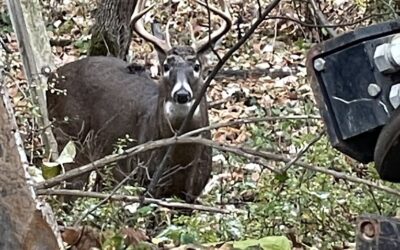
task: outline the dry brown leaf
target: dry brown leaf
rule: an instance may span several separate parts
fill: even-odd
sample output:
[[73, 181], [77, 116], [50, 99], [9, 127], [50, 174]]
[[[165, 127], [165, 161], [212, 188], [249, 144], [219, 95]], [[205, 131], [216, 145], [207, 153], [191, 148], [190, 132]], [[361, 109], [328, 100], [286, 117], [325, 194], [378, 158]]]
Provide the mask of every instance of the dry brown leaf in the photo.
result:
[[99, 232], [94, 228], [86, 226], [78, 228], [72, 227], [65, 227], [62, 233], [62, 239], [68, 244], [72, 246], [70, 250], [81, 250], [96, 249], [101, 249], [101, 239], [100, 241], [101, 236]]
[[230, 250], [234, 249], [233, 244], [231, 243], [225, 243], [219, 248], [216, 249], [221, 250]]
[[122, 234], [126, 236], [126, 241], [125, 239], [126, 245], [130, 245], [135, 246], [139, 244], [141, 242], [150, 240], [149, 239], [149, 238], [145, 233], [145, 232], [139, 229], [127, 228], [125, 228], [121, 230]]

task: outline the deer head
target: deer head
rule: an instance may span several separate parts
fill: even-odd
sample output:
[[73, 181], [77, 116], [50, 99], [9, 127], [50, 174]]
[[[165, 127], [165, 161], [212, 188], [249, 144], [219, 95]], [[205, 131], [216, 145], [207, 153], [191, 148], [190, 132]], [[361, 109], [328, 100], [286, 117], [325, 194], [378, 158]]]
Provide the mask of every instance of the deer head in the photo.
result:
[[[178, 46], [171, 46], [170, 38], [168, 30], [169, 26], [169, 21], [166, 29], [165, 40], [156, 37], [145, 30], [141, 18], [154, 7], [154, 4], [145, 8], [145, 0], [138, 0], [137, 4], [131, 19], [133, 27], [137, 34], [147, 41], [153, 44], [158, 53], [161, 67], [161, 72], [160, 89], [161, 87], [160, 97], [163, 98], [165, 114], [172, 124], [174, 128], [185, 118], [196, 98], [204, 98], [199, 96], [199, 91], [203, 83], [202, 72], [202, 55], [212, 46], [225, 34], [230, 30], [232, 23], [228, 8], [223, 0], [219, 1], [222, 11], [208, 5], [209, 10], [222, 18], [224, 22], [218, 29], [197, 42], [193, 41], [191, 46], [180, 45]], [[201, 114], [197, 108], [193, 118], [194, 120]], [[205, 3], [197, 1], [201, 5], [207, 7]]]

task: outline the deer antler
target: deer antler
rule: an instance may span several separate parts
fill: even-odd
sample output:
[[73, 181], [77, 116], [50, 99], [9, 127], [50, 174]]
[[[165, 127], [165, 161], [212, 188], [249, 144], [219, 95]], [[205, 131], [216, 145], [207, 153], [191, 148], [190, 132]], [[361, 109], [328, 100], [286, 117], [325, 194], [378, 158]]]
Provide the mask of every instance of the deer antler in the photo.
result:
[[192, 46], [198, 54], [199, 53], [204, 52], [207, 48], [211, 46], [230, 30], [231, 26], [232, 26], [232, 22], [231, 18], [227, 5], [224, 0], [219, 0], [219, 4], [221, 5], [222, 9], [222, 11], [217, 9], [214, 7], [206, 4], [206, 3], [196, 0], [196, 2], [204, 7], [208, 7], [210, 11], [222, 18], [225, 21], [218, 30], [214, 31], [209, 37], [208, 35], [202, 39], [197, 42], [193, 43]]
[[169, 35], [168, 31], [169, 23], [167, 26], [166, 37], [167, 41], [158, 38], [146, 31], [144, 27], [143, 22], [141, 19], [143, 16], [155, 6], [155, 4], [153, 4], [145, 9], [144, 10], [145, 5], [145, 1], [143, 0], [138, 0], [136, 4], [134, 12], [131, 18], [131, 24], [133, 24], [133, 27], [134, 31], [144, 39], [149, 42], [153, 44], [156, 48], [158, 50], [165, 53], [166, 54], [171, 48], [171, 46], [169, 40]]

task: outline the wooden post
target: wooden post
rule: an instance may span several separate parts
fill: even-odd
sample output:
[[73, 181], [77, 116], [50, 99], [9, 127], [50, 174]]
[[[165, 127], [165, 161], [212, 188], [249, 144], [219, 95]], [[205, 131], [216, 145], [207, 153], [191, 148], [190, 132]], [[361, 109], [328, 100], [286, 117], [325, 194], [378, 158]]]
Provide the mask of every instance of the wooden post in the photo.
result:
[[50, 153], [52, 159], [56, 160], [58, 156], [58, 149], [56, 141], [52, 133], [48, 115], [45, 91], [47, 90], [47, 78], [45, 73], [49, 73], [54, 69], [53, 58], [49, 41], [40, 8], [40, 4], [38, 0], [7, 0], [8, 9], [17, 38], [26, 76], [30, 87], [31, 100], [34, 106], [39, 109], [40, 116], [36, 120], [38, 124], [43, 130], [42, 140], [46, 148], [47, 153]]

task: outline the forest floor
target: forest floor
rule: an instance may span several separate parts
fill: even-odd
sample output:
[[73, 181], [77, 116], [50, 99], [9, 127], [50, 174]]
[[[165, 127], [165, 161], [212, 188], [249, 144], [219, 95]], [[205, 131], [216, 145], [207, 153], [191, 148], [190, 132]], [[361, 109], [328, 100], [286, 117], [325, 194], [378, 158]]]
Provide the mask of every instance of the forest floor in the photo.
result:
[[[130, 237], [131, 242], [146, 240], [158, 244], [185, 246], [189, 244], [206, 245], [211, 243], [216, 248], [230, 248], [222, 243], [235, 241], [237, 249], [259, 244], [271, 246], [264, 249], [290, 249], [290, 245], [295, 249], [348, 249], [354, 247], [357, 216], [364, 213], [395, 215], [399, 204], [399, 198], [375, 188], [316, 171], [311, 167], [315, 166], [371, 181], [377, 185], [394, 186], [379, 180], [373, 164], [361, 164], [332, 148], [325, 133], [306, 72], [306, 54], [312, 43], [325, 39], [326, 33], [282, 19], [270, 19], [263, 23], [244, 46], [235, 53], [212, 83], [207, 93], [207, 98], [210, 104], [209, 115], [212, 124], [247, 118], [257, 118], [268, 117], [268, 121], [217, 128], [211, 132], [214, 141], [241, 148], [245, 147], [272, 153], [279, 158], [266, 160], [261, 164], [234, 154], [213, 150], [213, 176], [199, 200], [204, 205], [228, 210], [229, 214], [194, 211], [190, 216], [170, 208], [154, 205], [138, 206], [121, 202], [108, 203], [100, 207], [83, 221], [94, 228], [108, 233], [104, 244], [112, 249], [123, 249], [123, 235]], [[55, 62], [59, 66], [85, 56], [90, 39], [89, 28], [93, 22], [91, 11], [96, 7], [92, 1], [71, 1], [60, 4], [42, 0], [44, 15], [52, 42]], [[21, 129], [27, 140], [27, 152], [33, 154], [37, 141], [29, 138], [32, 127], [28, 125], [32, 114], [26, 96], [26, 81], [19, 56], [17, 42], [3, 6], [1, 10], [0, 29], [2, 37], [11, 51], [7, 82]], [[234, 28], [218, 46], [216, 50], [220, 57], [237, 41], [239, 34], [246, 31], [257, 14], [255, 4], [247, 3], [243, 6], [237, 1], [230, 1], [235, 24], [240, 12], [243, 23]], [[369, 10], [366, 6], [350, 1], [334, 1], [320, 5], [331, 22], [336, 24], [345, 20], [361, 20]], [[81, 198], [67, 213], [57, 201], [52, 201], [59, 220], [69, 226], [99, 201], [91, 198]], [[308, 21], [310, 13], [306, 4], [289, 1], [283, 1], [273, 15], [290, 17]], [[131, 48], [133, 61], [153, 63], [155, 54], [152, 47], [135, 36]], [[197, 6], [181, 4], [174, 16], [171, 36], [185, 33], [178, 21], [185, 21], [189, 12], [201, 10]], [[348, 27], [337, 28], [337, 33], [373, 22], [372, 18]], [[311, 169], [295, 163], [289, 164], [281, 159], [298, 159]], [[210, 68], [216, 63], [217, 57], [211, 53], [207, 60]], [[119, 191], [124, 194], [132, 194], [133, 190], [126, 187]], [[200, 20], [194, 28], [204, 31]], [[275, 170], [280, 170], [287, 167], [287, 171], [277, 174]], [[156, 15], [167, 15], [164, 10]], [[249, 243], [248, 239], [256, 240]]]

